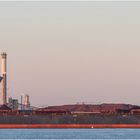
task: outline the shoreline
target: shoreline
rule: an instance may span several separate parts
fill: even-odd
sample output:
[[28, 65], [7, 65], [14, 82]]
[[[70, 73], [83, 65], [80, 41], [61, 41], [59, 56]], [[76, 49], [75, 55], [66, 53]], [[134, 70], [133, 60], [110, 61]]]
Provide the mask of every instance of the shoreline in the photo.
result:
[[40, 128], [45, 129], [64, 129], [62, 128], [69, 129], [87, 129], [102, 128], [100, 129], [105, 128], [140, 128], [140, 124], [0, 124], [0, 129], [19, 129], [17, 128], [26, 129], [36, 129]]

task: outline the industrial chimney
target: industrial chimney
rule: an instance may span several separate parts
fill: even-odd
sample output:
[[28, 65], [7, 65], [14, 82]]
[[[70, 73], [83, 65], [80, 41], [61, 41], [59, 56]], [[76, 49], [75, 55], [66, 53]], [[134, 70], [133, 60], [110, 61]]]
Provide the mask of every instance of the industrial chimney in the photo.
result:
[[7, 59], [6, 61], [7, 55], [4, 51], [1, 55], [1, 66], [2, 70], [1, 68], [2, 78], [2, 104], [6, 104], [7, 102], [7, 74], [6, 76], [7, 68], [7, 61], [6, 63]]

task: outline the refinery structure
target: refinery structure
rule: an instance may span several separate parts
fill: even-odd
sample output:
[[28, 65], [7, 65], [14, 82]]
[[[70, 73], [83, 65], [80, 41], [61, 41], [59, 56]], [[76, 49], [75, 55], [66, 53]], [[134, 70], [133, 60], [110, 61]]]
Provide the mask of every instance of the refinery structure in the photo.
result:
[[29, 95], [27, 94], [21, 96], [21, 103], [18, 103], [20, 102], [16, 99], [11, 98], [13, 97], [7, 97], [7, 55], [4, 51], [2, 54], [1, 52], [1, 74], [0, 78], [1, 86], [1, 105], [6, 105], [12, 109], [30, 109], [30, 106]]

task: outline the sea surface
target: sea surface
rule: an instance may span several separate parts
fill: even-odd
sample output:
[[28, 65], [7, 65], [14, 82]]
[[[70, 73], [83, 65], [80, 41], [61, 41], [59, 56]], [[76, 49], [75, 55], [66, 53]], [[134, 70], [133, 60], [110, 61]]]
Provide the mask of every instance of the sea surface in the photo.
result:
[[140, 139], [140, 129], [0, 129], [0, 139], [124, 139]]

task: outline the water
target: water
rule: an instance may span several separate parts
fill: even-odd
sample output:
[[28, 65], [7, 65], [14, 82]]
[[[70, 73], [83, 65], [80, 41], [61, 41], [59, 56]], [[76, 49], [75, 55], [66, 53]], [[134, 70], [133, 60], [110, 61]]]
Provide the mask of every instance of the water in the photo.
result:
[[0, 139], [140, 139], [140, 129], [0, 129]]

